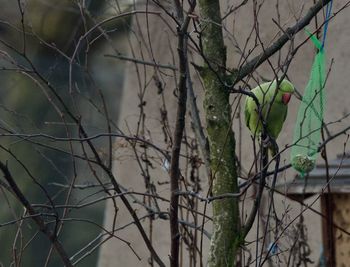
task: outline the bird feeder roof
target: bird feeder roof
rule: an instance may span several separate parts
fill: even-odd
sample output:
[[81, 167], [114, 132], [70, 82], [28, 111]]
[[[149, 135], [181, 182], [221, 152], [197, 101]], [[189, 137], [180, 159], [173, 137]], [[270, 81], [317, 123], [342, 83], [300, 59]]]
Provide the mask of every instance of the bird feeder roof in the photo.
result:
[[292, 199], [300, 200], [302, 198], [307, 198], [315, 194], [328, 193], [328, 185], [329, 183], [331, 193], [340, 194], [345, 194], [350, 193], [350, 154], [341, 154], [343, 155], [338, 155], [336, 159], [328, 162], [328, 168], [329, 178], [327, 183], [327, 167], [325, 163], [319, 164], [308, 175], [303, 178], [296, 176], [294, 180], [288, 183], [281, 185], [277, 186], [277, 191], [284, 192]]

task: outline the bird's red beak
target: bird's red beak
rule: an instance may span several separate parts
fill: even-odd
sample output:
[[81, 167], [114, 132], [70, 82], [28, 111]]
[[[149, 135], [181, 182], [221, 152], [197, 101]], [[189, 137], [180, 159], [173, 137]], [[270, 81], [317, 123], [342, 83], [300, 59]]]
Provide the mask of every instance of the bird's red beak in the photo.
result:
[[289, 102], [291, 97], [291, 94], [289, 93], [284, 93], [282, 96], [282, 101], [286, 106]]

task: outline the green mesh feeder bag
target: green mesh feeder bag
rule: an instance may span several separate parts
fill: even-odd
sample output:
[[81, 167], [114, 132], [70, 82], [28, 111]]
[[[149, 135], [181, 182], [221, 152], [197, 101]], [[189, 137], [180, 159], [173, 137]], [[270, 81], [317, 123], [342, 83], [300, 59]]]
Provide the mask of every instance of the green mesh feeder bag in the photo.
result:
[[291, 163], [295, 170], [296, 170], [303, 176], [314, 168], [318, 153], [318, 147], [320, 142], [323, 119], [324, 114], [325, 94], [324, 88], [326, 75], [325, 70], [325, 53], [323, 45], [315, 36], [308, 32], [312, 41], [318, 50], [313, 63], [309, 80], [304, 92], [304, 94], [298, 112], [297, 119], [294, 131], [293, 144], [291, 154]]

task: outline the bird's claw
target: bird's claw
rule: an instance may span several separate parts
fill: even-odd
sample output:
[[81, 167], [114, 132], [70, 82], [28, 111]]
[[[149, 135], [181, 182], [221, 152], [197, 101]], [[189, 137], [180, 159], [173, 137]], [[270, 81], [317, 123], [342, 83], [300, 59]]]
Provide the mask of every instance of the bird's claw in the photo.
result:
[[264, 148], [266, 148], [270, 147], [271, 143], [271, 138], [267, 135], [265, 139], [262, 140], [262, 144]]

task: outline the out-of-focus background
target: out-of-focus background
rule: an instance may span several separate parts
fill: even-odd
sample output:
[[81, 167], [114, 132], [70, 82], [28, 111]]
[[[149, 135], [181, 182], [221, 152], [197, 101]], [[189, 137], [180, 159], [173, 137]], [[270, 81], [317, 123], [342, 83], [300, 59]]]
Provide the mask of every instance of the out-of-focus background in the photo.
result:
[[[10, 129], [15, 133], [38, 133], [56, 136], [79, 136], [70, 119], [66, 117], [66, 125], [63, 121], [56, 105], [61, 106], [55, 100], [49, 101], [52, 95], [43, 84], [43, 80], [36, 74], [34, 79], [19, 69], [32, 68], [54, 87], [57, 93], [69, 107], [73, 109], [76, 116], [83, 114], [81, 122], [90, 135], [106, 131], [106, 124], [103, 119], [102, 101], [106, 102], [111, 119], [116, 121], [123, 78], [123, 61], [105, 57], [106, 54], [123, 53], [125, 36], [129, 22], [128, 18], [111, 21], [102, 25], [108, 31], [108, 37], [103, 37], [98, 29], [81, 41], [80, 37], [92, 26], [105, 19], [118, 14], [127, 7], [123, 1], [95, 1], [45, 0], [13, 1], [1, 0], [0, 23], [0, 85], [0, 128]], [[81, 151], [80, 145], [63, 142], [44, 142], [39, 138], [30, 143], [1, 136], [0, 145], [11, 151], [1, 150], [0, 156], [10, 167], [16, 180], [25, 194], [32, 203], [47, 203], [47, 199], [40, 187], [33, 183], [33, 178], [46, 188], [48, 194], [53, 197], [56, 205], [64, 204], [67, 197], [67, 191], [65, 187], [73, 176], [77, 184], [88, 185], [92, 182], [91, 172], [87, 171], [88, 167], [86, 162], [72, 159], [68, 152], [74, 150], [78, 155]], [[21, 222], [19, 216], [25, 212], [14, 198], [2, 189], [0, 196], [0, 224], [11, 223], [0, 227], [0, 266], [10, 266], [14, 253], [23, 253], [21, 266], [44, 266], [51, 246], [47, 238], [37, 232], [37, 228], [29, 218]], [[102, 230], [95, 225], [101, 225], [103, 220], [104, 202], [98, 202], [88, 207], [67, 210], [69, 217], [78, 219], [66, 222], [59, 237], [65, 245], [69, 255], [73, 255], [97, 236]], [[88, 201], [92, 191], [74, 189], [71, 200]], [[80, 266], [96, 266], [97, 250], [93, 252]], [[61, 262], [54, 251], [47, 266], [63, 266]], [[94, 141], [100, 149], [99, 154], [103, 155], [106, 142], [102, 140]], [[66, 56], [71, 57], [76, 52], [71, 70]], [[85, 219], [89, 222], [82, 223], [78, 220]], [[80, 235], [75, 234], [78, 225]], [[25, 169], [20, 163], [30, 167]], [[79, 40], [82, 44], [77, 48]], [[48, 221], [55, 218], [47, 217]], [[17, 159], [10, 155], [16, 155]]]
[[[123, 193], [136, 191], [141, 194], [127, 196], [137, 214], [146, 218], [141, 221], [165, 264], [169, 262], [169, 239], [168, 202], [152, 199], [152, 194], [165, 198], [169, 197], [168, 163], [161, 153], [149, 152], [149, 147], [124, 140], [113, 143], [104, 134], [109, 132], [120, 133], [120, 128], [131, 137], [140, 137], [169, 153], [177, 98], [176, 84], [177, 80], [176, 25], [168, 15], [168, 1], [164, 1], [165, 10], [151, 1], [138, 5], [132, 1], [103, 0], [99, 1], [43, 0], [12, 1], [0, 0], [0, 160], [6, 163], [20, 188], [53, 232], [57, 233], [72, 261], [88, 267], [143, 266], [154, 264], [129, 212], [116, 196], [117, 202], [107, 201], [109, 181], [104, 171], [96, 165], [94, 153], [111, 169], [111, 160], [118, 182], [123, 186]], [[242, 50], [249, 59], [263, 51], [256, 35], [267, 48], [283, 33], [280, 28], [287, 28], [300, 20], [316, 1], [262, 1], [258, 21], [260, 31], [256, 31], [252, 15], [253, 1], [222, 1], [222, 14], [233, 13], [223, 21], [224, 36], [228, 51], [228, 67], [238, 67], [243, 63]], [[275, 194], [276, 210], [281, 219], [281, 227], [269, 237], [273, 241], [276, 235], [281, 233], [281, 252], [269, 262], [270, 266], [283, 266], [291, 251], [310, 266], [320, 266], [324, 253], [321, 218], [317, 212], [323, 212], [319, 199], [320, 191], [304, 202], [315, 210], [308, 209], [284, 196], [297, 173], [289, 169], [279, 175], [278, 182], [282, 195]], [[62, 266], [62, 262], [45, 236], [39, 232], [37, 227], [4, 183], [0, 185], [0, 266]], [[331, 20], [326, 45], [330, 74], [327, 81], [327, 104], [325, 118], [330, 135], [334, 135], [349, 125], [348, 61], [350, 53], [347, 47], [350, 39], [348, 9], [345, 1], [334, 1], [333, 11], [339, 13]], [[302, 94], [307, 82], [316, 50], [302, 30], [283, 49], [262, 65], [239, 86], [255, 87], [257, 83], [274, 77], [271, 65], [281, 74], [286, 55], [298, 45], [305, 41], [291, 62], [288, 71], [288, 77]], [[232, 105], [238, 110], [232, 124], [237, 138], [237, 157], [240, 161], [240, 176], [248, 180], [254, 165], [253, 143], [244, 123], [242, 108], [244, 101], [233, 96]], [[195, 189], [205, 196], [208, 183], [203, 165], [188, 160], [201, 157], [192, 129], [188, 126], [186, 134], [186, 157], [182, 157], [183, 168], [190, 190]], [[183, 228], [182, 258], [185, 267], [190, 256], [198, 262], [198, 247], [184, 244], [190, 240], [199, 243], [200, 218], [184, 209], [189, 205], [183, 197], [181, 218], [187, 228]], [[281, 149], [292, 141], [299, 100], [293, 98], [290, 104], [288, 117], [278, 141]], [[348, 135], [341, 134], [327, 145], [329, 161], [348, 151]], [[190, 65], [197, 102], [202, 117], [203, 88], [197, 71]], [[207, 257], [211, 227], [209, 218], [205, 223], [203, 259]], [[249, 190], [242, 208], [242, 218], [248, 213], [254, 200], [254, 190]], [[258, 229], [257, 219], [247, 241], [247, 248], [254, 250]], [[204, 63], [193, 45], [189, 52], [190, 61], [199, 64]], [[324, 22], [324, 13], [320, 12], [317, 19], [308, 26], [313, 30]], [[84, 142], [74, 140], [85, 136], [99, 136], [91, 139], [95, 152]], [[349, 216], [340, 218], [342, 228], [349, 231]], [[282, 154], [281, 165], [289, 164], [289, 149]], [[267, 193], [260, 213], [266, 212], [268, 197]], [[193, 205], [203, 212], [202, 203], [197, 200]], [[339, 240], [348, 236], [341, 231], [335, 236]], [[262, 224], [266, 218], [261, 214], [260, 235], [264, 230]], [[197, 40], [197, 33], [193, 28], [190, 36]], [[149, 7], [153, 13], [149, 16], [143, 15]], [[107, 230], [112, 234], [104, 242]], [[123, 15], [133, 10], [139, 10], [131, 15]], [[298, 241], [300, 251], [293, 250]], [[279, 27], [271, 18], [279, 19]], [[79, 127], [84, 126], [85, 134]]]

